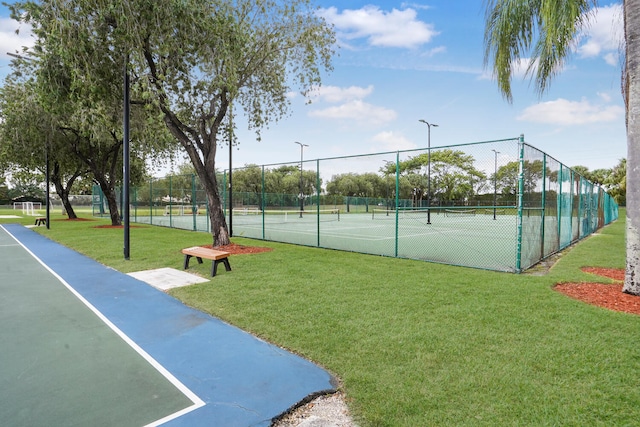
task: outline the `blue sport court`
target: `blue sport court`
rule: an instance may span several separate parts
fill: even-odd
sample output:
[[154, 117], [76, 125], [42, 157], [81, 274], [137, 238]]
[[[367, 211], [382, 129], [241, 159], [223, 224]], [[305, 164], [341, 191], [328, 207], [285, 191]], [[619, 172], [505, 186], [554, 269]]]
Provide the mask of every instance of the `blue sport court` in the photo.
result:
[[102, 265], [17, 224], [0, 225], [0, 315], [0, 419], [3, 425], [46, 426], [60, 425], [71, 426], [269, 426], [273, 419], [310, 397], [335, 390], [335, 380], [329, 373], [308, 361], [199, 311], [187, 307], [177, 300], [143, 282]]

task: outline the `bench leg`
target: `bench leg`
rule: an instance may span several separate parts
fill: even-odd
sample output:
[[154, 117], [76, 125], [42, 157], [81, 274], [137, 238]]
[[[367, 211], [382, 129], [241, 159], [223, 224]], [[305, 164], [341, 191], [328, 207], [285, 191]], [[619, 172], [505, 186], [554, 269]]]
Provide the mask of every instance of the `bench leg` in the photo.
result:
[[225, 266], [226, 271], [231, 271], [231, 268], [229, 262], [227, 258], [225, 258], [218, 260], [214, 260], [212, 266], [212, 277], [216, 276], [217, 272], [217, 267], [219, 263], [223, 263]]
[[[185, 254], [184, 264], [183, 265], [183, 269], [188, 269], [190, 260], [193, 256], [191, 255]], [[199, 264], [202, 264], [203, 262], [202, 258], [200, 257], [196, 257], [197, 260]]]

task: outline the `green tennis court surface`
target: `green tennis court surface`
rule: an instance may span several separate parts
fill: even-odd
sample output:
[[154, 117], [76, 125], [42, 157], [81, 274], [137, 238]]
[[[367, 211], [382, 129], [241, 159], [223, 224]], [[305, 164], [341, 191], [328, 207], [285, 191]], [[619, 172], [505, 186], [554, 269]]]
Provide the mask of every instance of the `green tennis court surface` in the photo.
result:
[[11, 426], [135, 426], [163, 424], [173, 426], [269, 426], [273, 419], [310, 395], [334, 389], [332, 375], [309, 362], [203, 313], [192, 309], [141, 281], [106, 267], [17, 224], [0, 225], [0, 343], [0, 424]]
[[[317, 211], [312, 208], [301, 215], [299, 211], [267, 211], [264, 215], [256, 210], [234, 211], [232, 222], [234, 236], [268, 240], [387, 256], [422, 260], [511, 272], [516, 271], [517, 245], [517, 215], [506, 215], [502, 209], [494, 219], [492, 210], [480, 209], [447, 211], [433, 208], [428, 224], [427, 210], [401, 212], [396, 219], [396, 212], [382, 209], [374, 209], [366, 213], [348, 213], [335, 209]], [[187, 229], [208, 230], [208, 217], [201, 215], [136, 217], [136, 222]], [[526, 218], [526, 224], [535, 222], [539, 226], [539, 218]]]
[[3, 347], [0, 365], [0, 410], [3, 425], [51, 425], [143, 425], [151, 423], [193, 405], [191, 401], [123, 340], [9, 235], [4, 232], [0, 234], [0, 320], [0, 341]]
[[146, 425], [193, 405], [191, 401], [100, 319], [53, 275], [10, 236], [3, 231], [0, 235], [0, 338], [3, 348], [0, 359], [0, 417], [3, 425], [45, 426], [62, 425], [111, 425], [126, 426]]

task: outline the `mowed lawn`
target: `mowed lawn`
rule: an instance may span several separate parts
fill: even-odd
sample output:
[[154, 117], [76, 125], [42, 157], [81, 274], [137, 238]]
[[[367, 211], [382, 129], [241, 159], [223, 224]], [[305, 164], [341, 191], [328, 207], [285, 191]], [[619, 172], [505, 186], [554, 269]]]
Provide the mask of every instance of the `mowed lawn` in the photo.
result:
[[[502, 273], [238, 238], [233, 238], [234, 243], [274, 248], [270, 253], [231, 256], [232, 273], [223, 271], [210, 282], [170, 291], [178, 299], [319, 363], [340, 378], [353, 415], [360, 426], [545, 426], [638, 425], [640, 414], [640, 316], [610, 311], [573, 300], [553, 290], [554, 283], [584, 281], [611, 282], [579, 271], [582, 266], [624, 268], [624, 209], [619, 220], [565, 252], [553, 268], [544, 275]], [[131, 261], [123, 260], [123, 229], [95, 228], [105, 220], [69, 221], [55, 219], [48, 230], [41, 226], [35, 230], [123, 272], [162, 267], [182, 268], [181, 248], [212, 242], [208, 234], [141, 225], [131, 230]], [[210, 264], [196, 265], [192, 269], [207, 278]]]

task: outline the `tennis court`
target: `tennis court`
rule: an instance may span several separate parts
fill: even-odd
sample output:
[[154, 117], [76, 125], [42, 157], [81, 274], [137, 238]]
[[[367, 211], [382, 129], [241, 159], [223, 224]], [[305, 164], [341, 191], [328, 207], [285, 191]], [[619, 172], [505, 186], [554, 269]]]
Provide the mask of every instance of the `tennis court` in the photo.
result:
[[[263, 215], [261, 211], [249, 210], [233, 210], [233, 236], [244, 237], [388, 256], [424, 260], [503, 271], [516, 271], [517, 216], [505, 213], [504, 208], [494, 217], [490, 209], [474, 209], [450, 210], [438, 209], [400, 210], [397, 216], [394, 210], [374, 209], [365, 213], [346, 213], [338, 209], [309, 210], [304, 212], [266, 210]], [[207, 229], [208, 219], [205, 215], [174, 216], [137, 217], [136, 222], [151, 222], [156, 225], [190, 229], [196, 221], [194, 229], [203, 230]]]
[[[596, 231], [617, 218], [619, 206], [605, 190], [549, 155], [526, 143], [522, 134], [517, 138], [398, 151], [316, 159], [302, 162], [247, 166], [234, 169], [235, 178], [231, 187], [231, 174], [228, 170], [218, 178], [222, 207], [233, 235], [289, 243], [493, 270], [519, 273]], [[153, 179], [133, 192], [130, 202], [134, 222], [210, 232], [207, 193], [194, 174]], [[102, 215], [106, 210], [100, 187], [94, 187], [94, 214]]]
[[262, 341], [217, 319], [190, 308], [145, 283], [106, 267], [17, 224], [0, 225], [0, 289], [4, 295], [0, 302], [0, 338], [3, 344], [0, 360], [0, 418], [4, 425], [129, 426], [154, 425], [187, 426], [268, 426], [273, 419], [310, 395], [334, 389], [332, 376], [308, 361]]

